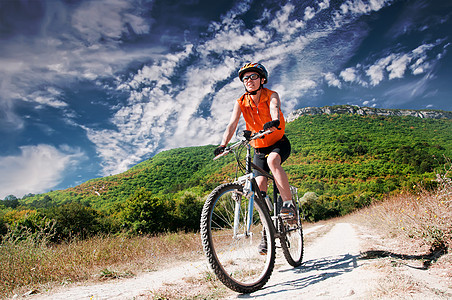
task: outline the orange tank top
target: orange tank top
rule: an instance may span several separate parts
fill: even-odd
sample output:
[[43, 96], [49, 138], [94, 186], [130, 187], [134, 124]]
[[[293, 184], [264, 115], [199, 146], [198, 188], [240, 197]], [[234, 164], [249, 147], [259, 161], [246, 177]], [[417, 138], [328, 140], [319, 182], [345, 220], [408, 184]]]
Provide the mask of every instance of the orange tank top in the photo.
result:
[[[263, 88], [261, 94], [258, 106], [257, 107], [249, 94], [244, 94], [237, 100], [239, 104], [246, 123], [246, 128], [254, 133], [263, 129], [264, 124], [272, 120], [270, 112], [270, 96], [275, 92], [266, 88]], [[279, 110], [279, 117], [281, 130], [277, 130], [267, 135], [263, 138], [252, 141], [251, 144], [254, 148], [261, 148], [273, 145], [283, 137], [285, 130], [285, 122], [283, 114], [281, 110]]]

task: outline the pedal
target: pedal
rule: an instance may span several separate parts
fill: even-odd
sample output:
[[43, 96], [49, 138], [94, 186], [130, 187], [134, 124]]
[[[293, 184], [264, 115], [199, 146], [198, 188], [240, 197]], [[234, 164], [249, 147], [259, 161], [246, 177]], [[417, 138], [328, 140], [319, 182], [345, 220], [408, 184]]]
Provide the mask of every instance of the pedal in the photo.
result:
[[289, 213], [280, 213], [279, 216], [284, 220], [289, 219], [294, 217], [294, 215]]
[[280, 213], [280, 216], [282, 220], [286, 222], [290, 225], [292, 226], [297, 224], [297, 219], [295, 215], [288, 213], [290, 214], [284, 214]]

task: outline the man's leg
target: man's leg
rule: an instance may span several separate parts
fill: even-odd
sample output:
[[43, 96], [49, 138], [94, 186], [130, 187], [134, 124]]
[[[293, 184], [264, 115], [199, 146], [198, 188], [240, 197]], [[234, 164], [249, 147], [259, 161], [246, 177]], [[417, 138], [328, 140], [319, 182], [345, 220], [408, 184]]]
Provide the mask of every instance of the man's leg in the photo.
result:
[[271, 171], [272, 171], [274, 177], [280, 194], [282, 198], [283, 202], [280, 212], [281, 216], [282, 215], [286, 217], [289, 224], [293, 224], [296, 223], [296, 211], [294, 203], [292, 200], [292, 195], [291, 193], [287, 175], [284, 170], [281, 166], [281, 158], [278, 153], [272, 152], [268, 157], [267, 162]]
[[267, 188], [268, 181], [267, 177], [263, 176], [258, 176], [257, 178], [256, 176], [256, 181], [261, 192], [262, 191], [267, 192]]
[[271, 152], [268, 156], [267, 161], [269, 167], [275, 179], [277, 187], [281, 196], [284, 201], [291, 201], [292, 197], [289, 184], [287, 175], [281, 165], [281, 158], [279, 154], [275, 152]]

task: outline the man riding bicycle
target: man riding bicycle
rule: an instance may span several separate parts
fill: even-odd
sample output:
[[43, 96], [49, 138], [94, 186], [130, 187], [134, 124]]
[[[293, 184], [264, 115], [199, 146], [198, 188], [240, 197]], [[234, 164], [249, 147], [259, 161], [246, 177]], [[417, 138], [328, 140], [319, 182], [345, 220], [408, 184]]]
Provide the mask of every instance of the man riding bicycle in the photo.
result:
[[[263, 130], [269, 130], [272, 132], [261, 139], [253, 140], [251, 144], [255, 150], [253, 161], [256, 165], [268, 172], [271, 171], [275, 180], [278, 189], [283, 201], [283, 205], [281, 209], [280, 214], [288, 218], [294, 218], [296, 215], [287, 175], [281, 165], [289, 156], [291, 151], [291, 146], [289, 141], [285, 135], [285, 122], [283, 114], [281, 110], [281, 104], [279, 96], [276, 92], [263, 87], [264, 84], [268, 82], [268, 72], [262, 64], [258, 63], [247, 63], [239, 70], [238, 74], [245, 87], [245, 92], [235, 103], [231, 117], [223, 136], [220, 146], [214, 150], [214, 154], [218, 155], [222, 153], [233, 136], [236, 130], [241, 114], [243, 114], [246, 124], [246, 128], [254, 133]], [[264, 198], [267, 190], [267, 177], [263, 176], [259, 171], [253, 170], [259, 188], [264, 194]], [[267, 249], [264, 238], [258, 250], [262, 253], [266, 253]]]

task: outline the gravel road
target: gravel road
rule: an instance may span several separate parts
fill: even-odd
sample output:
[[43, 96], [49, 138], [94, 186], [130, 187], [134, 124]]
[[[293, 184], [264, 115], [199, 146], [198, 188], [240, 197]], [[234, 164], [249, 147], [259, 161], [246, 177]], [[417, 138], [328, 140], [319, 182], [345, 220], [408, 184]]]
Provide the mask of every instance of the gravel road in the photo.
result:
[[[376, 296], [375, 291], [382, 288], [381, 283], [385, 273], [379, 270], [378, 264], [383, 264], [375, 260], [367, 260], [359, 259], [361, 251], [366, 250], [363, 245], [365, 238], [374, 237], [357, 225], [339, 221], [324, 225], [320, 225], [305, 229], [304, 233], [306, 242], [303, 265], [297, 268], [292, 267], [286, 263], [281, 251], [277, 251], [277, 257], [274, 271], [269, 281], [264, 288], [254, 293], [243, 295], [227, 290], [228, 295], [221, 298], [234, 299], [374, 299], [404, 299], [404, 295], [390, 292], [391, 297], [383, 293], [383, 297]], [[179, 263], [175, 266], [159, 271], [142, 274], [134, 278], [118, 279], [102, 283], [97, 282], [74, 285], [58, 288], [45, 293], [34, 295], [26, 295], [27, 299], [37, 300], [100, 299], [156, 299], [149, 295], [154, 291], [173, 289], [172, 295], [184, 295], [190, 299], [197, 297], [197, 289], [205, 276], [206, 272], [210, 270], [205, 259], [197, 262]], [[439, 285], [432, 288], [430, 283], [437, 278], [425, 280], [426, 276], [432, 275], [427, 271], [420, 271], [410, 267], [411, 272], [417, 272], [417, 277], [424, 278], [424, 285], [421, 281], [416, 281], [417, 286], [406, 291], [411, 299], [446, 299], [452, 299], [452, 286], [444, 285]], [[179, 296], [173, 296], [176, 300]]]
[[297, 268], [293, 268], [284, 262], [284, 258], [280, 256], [277, 261], [279, 266], [273, 273], [265, 288], [249, 295], [236, 295], [228, 299], [245, 298], [270, 299], [340, 299], [344, 298], [351, 299], [366, 299], [377, 274], [361, 268], [363, 261], [358, 260], [360, 253], [360, 240], [353, 226], [347, 223], [337, 223], [324, 235], [305, 247], [304, 261], [303, 265]]

